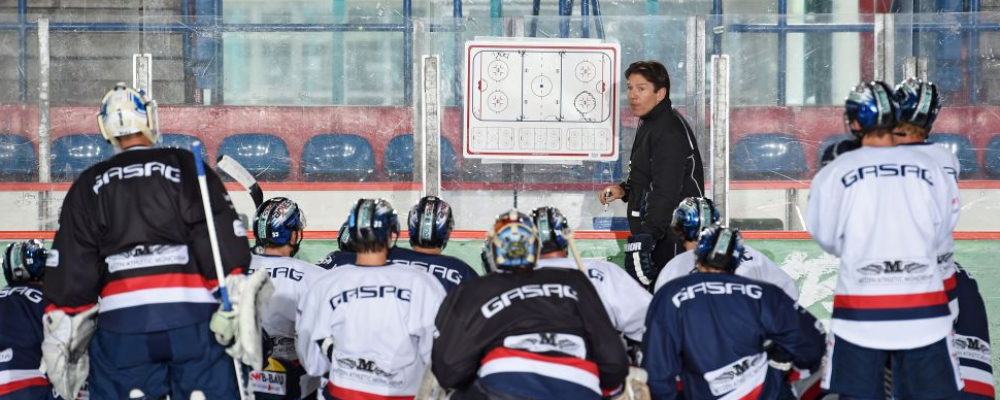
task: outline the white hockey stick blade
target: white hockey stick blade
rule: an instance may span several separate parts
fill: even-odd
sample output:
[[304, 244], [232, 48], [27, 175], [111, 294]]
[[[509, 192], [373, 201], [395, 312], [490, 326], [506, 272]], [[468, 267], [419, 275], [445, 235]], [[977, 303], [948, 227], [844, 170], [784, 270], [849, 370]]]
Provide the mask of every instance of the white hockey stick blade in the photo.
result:
[[221, 155], [217, 161], [217, 167], [229, 175], [234, 179], [249, 192], [254, 202], [255, 207], [259, 207], [263, 202], [263, 193], [254, 177], [237, 161], [227, 155]]

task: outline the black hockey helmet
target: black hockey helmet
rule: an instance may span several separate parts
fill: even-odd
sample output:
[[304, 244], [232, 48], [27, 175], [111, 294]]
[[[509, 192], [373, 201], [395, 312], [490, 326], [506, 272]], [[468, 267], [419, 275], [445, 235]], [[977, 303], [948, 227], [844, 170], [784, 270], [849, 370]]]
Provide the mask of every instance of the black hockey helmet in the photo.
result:
[[695, 252], [698, 262], [706, 266], [732, 273], [739, 267], [745, 250], [739, 229], [729, 228], [717, 224], [701, 232]]
[[451, 207], [446, 201], [434, 196], [424, 196], [410, 210], [408, 217], [409, 240], [411, 245], [429, 248], [446, 248], [454, 223]]

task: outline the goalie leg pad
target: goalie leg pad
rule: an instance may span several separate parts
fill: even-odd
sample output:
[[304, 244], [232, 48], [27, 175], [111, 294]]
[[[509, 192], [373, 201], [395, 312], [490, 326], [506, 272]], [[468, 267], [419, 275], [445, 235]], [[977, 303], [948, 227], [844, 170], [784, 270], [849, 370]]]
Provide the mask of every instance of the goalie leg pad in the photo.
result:
[[43, 320], [44, 339], [42, 345], [43, 364], [42, 368], [46, 370], [55, 391], [64, 398], [74, 398], [86, 382], [89, 372], [90, 361], [88, 351], [88, 347], [96, 329], [96, 319], [99, 307], [95, 306], [86, 311], [72, 316], [60, 310], [55, 310], [44, 315]]
[[240, 293], [240, 299], [241, 309], [239, 315], [238, 339], [239, 345], [243, 352], [241, 359], [243, 363], [254, 369], [260, 369], [264, 367], [265, 356], [263, 351], [262, 328], [262, 320], [274, 291], [267, 269], [260, 268], [243, 283], [243, 287]]

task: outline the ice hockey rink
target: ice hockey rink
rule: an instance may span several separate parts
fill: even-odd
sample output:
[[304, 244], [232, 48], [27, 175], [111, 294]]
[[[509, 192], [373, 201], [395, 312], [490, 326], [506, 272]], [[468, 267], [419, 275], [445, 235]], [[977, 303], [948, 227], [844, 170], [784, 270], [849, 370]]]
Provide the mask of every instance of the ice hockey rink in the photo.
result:
[[[944, 105], [929, 139], [950, 148], [960, 160], [961, 217], [955, 232], [955, 258], [977, 280], [989, 314], [992, 341], [1000, 339], [1000, 88], [1000, 0], [750, 0], [534, 2], [523, 0], [388, 1], [384, 0], [91, 0], [84, 2], [49, 0], [0, 0], [0, 244], [34, 238], [53, 239], [62, 200], [74, 178], [87, 167], [113, 155], [112, 147], [101, 137], [95, 117], [102, 95], [118, 81], [146, 89], [158, 103], [162, 146], [189, 148], [194, 140], [204, 141], [209, 162], [224, 154], [238, 160], [260, 181], [266, 197], [287, 196], [298, 202], [308, 216], [307, 239], [297, 257], [314, 263], [336, 248], [336, 232], [357, 197], [384, 197], [402, 214], [424, 194], [440, 195], [453, 206], [458, 230], [445, 251], [479, 268], [483, 235], [497, 214], [512, 208], [558, 207], [575, 227], [583, 256], [623, 263], [622, 245], [628, 234], [625, 204], [616, 202], [606, 209], [597, 199], [599, 190], [624, 178], [638, 120], [629, 110], [622, 71], [635, 60], [658, 60], [667, 66], [671, 82], [669, 97], [694, 128], [705, 169], [707, 195], [719, 204], [724, 218], [795, 279], [802, 290], [799, 302], [821, 319], [829, 319], [839, 261], [813, 242], [803, 226], [810, 186], [824, 148], [847, 137], [842, 104], [851, 87], [866, 79], [896, 83], [912, 75], [938, 84]], [[229, 179], [227, 186], [239, 212], [252, 216], [254, 204], [241, 186]], [[1000, 352], [993, 351], [993, 366], [1000, 378]]]

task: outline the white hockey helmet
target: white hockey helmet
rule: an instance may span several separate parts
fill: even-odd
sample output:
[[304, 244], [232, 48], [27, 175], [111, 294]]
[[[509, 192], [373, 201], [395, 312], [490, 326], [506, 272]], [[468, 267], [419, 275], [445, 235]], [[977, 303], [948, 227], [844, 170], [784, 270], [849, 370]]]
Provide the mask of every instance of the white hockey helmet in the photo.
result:
[[103, 137], [114, 146], [120, 148], [118, 137], [142, 132], [152, 143], [157, 143], [160, 138], [156, 101], [148, 99], [144, 91], [137, 91], [126, 86], [124, 82], [120, 82], [103, 97], [100, 112], [96, 115]]

